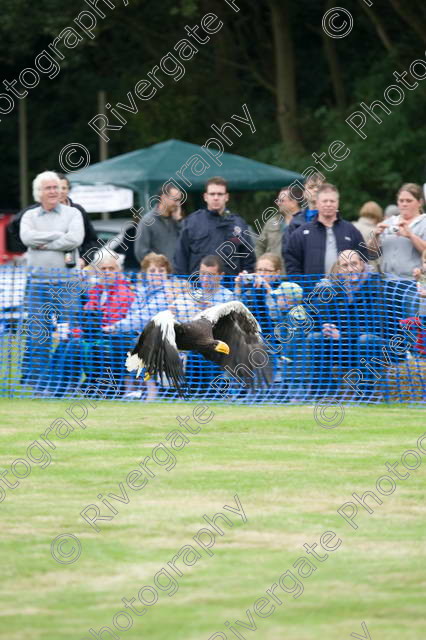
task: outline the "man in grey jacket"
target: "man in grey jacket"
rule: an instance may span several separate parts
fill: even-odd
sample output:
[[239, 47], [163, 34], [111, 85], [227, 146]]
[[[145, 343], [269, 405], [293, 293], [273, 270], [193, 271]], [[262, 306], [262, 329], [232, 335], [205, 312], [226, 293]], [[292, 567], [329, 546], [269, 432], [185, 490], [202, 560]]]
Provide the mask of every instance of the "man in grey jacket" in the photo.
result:
[[165, 255], [172, 262], [179, 233], [181, 221], [180, 204], [182, 197], [181, 191], [171, 185], [166, 185], [159, 195], [159, 201], [157, 207], [145, 214], [140, 221], [137, 228], [134, 244], [135, 257], [140, 263], [146, 255], [151, 252]]
[[28, 249], [27, 255], [29, 267], [39, 267], [43, 269], [63, 269], [66, 265], [67, 254], [77, 250], [82, 244], [84, 236], [84, 226], [82, 216], [78, 209], [59, 203], [59, 192], [60, 180], [56, 173], [47, 171], [38, 175], [33, 182], [33, 193], [35, 201], [40, 203], [40, 206], [28, 210], [22, 217], [20, 228], [20, 237], [23, 243]]
[[47, 171], [38, 175], [33, 182], [33, 197], [40, 205], [25, 212], [21, 220], [20, 235], [23, 244], [28, 247], [27, 264], [31, 268], [26, 293], [26, 304], [27, 318], [25, 324], [26, 343], [24, 356], [21, 368], [21, 383], [30, 385], [39, 393], [45, 391], [49, 383], [49, 367], [52, 345], [52, 334], [54, 327], [61, 323], [70, 327], [77, 322], [79, 306], [79, 296], [70, 291], [67, 302], [57, 300], [58, 291], [68, 282], [71, 271], [67, 266], [75, 266], [78, 260], [78, 249], [82, 244], [84, 236], [84, 227], [82, 215], [78, 209], [59, 203], [59, 179], [55, 172]]

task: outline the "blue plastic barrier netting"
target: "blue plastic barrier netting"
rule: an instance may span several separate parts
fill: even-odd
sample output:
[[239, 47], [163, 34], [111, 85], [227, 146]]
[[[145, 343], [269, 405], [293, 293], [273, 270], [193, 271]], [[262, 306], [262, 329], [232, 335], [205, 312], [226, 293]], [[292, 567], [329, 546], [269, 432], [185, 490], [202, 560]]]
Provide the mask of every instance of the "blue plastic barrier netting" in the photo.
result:
[[273, 373], [271, 383], [245, 384], [238, 371], [226, 372], [194, 353], [181, 353], [187, 384], [187, 399], [205, 399], [249, 403], [312, 403], [328, 397], [347, 402], [395, 402], [426, 403], [426, 298], [420, 298], [414, 281], [394, 280], [369, 271], [362, 279], [339, 275], [329, 276], [279, 277], [266, 288], [251, 277], [236, 285], [232, 276], [202, 284], [194, 277], [170, 276], [150, 283], [143, 274], [128, 272], [106, 278], [92, 271], [33, 271], [7, 265], [0, 268], [0, 346], [1, 362], [0, 393], [1, 397], [32, 398], [93, 397], [140, 401], [172, 401], [180, 397], [164, 378], [145, 380], [127, 372], [124, 365], [127, 352], [132, 349], [142, 328], [158, 312], [170, 308], [178, 321], [187, 321], [196, 313], [215, 302], [239, 299], [251, 310], [261, 326], [267, 363]]

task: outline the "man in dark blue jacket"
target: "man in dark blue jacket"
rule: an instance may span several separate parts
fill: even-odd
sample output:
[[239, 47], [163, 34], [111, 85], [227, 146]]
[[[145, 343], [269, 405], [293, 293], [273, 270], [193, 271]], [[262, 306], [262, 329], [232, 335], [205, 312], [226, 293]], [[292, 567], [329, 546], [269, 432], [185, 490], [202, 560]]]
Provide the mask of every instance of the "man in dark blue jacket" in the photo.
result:
[[317, 198], [318, 216], [313, 222], [302, 225], [291, 234], [283, 250], [283, 257], [285, 261], [288, 275], [319, 274], [328, 273], [335, 262], [340, 252], [346, 250], [353, 250], [358, 252], [364, 260], [368, 259], [367, 249], [363, 247], [363, 238], [360, 232], [350, 223], [340, 218], [338, 211], [339, 205], [339, 192], [334, 185], [326, 183], [319, 188]]
[[226, 205], [229, 199], [229, 195], [226, 182], [223, 178], [215, 177], [207, 181], [204, 197], [207, 206], [189, 215], [183, 222], [175, 253], [174, 262], [175, 272], [179, 274], [191, 274], [198, 270], [202, 258], [208, 255], [217, 254], [223, 259], [225, 274], [237, 274], [244, 270], [253, 272], [255, 263], [255, 256], [253, 244], [247, 224], [241, 217], [228, 211]]

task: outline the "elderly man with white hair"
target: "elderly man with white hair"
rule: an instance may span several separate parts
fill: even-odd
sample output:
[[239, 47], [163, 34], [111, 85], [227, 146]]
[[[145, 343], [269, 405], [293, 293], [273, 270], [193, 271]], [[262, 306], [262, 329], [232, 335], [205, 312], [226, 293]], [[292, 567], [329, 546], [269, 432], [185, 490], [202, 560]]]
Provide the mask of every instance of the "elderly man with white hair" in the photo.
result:
[[33, 196], [40, 206], [27, 210], [22, 217], [20, 228], [20, 238], [28, 250], [27, 266], [31, 269], [26, 294], [27, 319], [25, 325], [26, 341], [24, 359], [23, 357], [21, 383], [30, 385], [38, 392], [44, 393], [49, 374], [52, 344], [52, 332], [58, 322], [71, 324], [75, 319], [78, 302], [71, 293], [66, 303], [56, 301], [58, 291], [73, 272], [66, 266], [76, 266], [78, 259], [78, 248], [82, 245], [84, 234], [84, 226], [81, 213], [77, 209], [60, 203], [60, 180], [55, 172], [46, 171], [38, 175], [33, 182]]
[[33, 182], [33, 194], [35, 201], [41, 203], [38, 207], [28, 210], [22, 217], [20, 228], [20, 237], [24, 245], [28, 247], [28, 266], [46, 269], [62, 269], [66, 266], [68, 254], [75, 254], [72, 258], [76, 264], [75, 253], [82, 244], [84, 236], [84, 226], [82, 216], [79, 210], [73, 207], [60, 203], [60, 180], [56, 173], [48, 170], [36, 176]]

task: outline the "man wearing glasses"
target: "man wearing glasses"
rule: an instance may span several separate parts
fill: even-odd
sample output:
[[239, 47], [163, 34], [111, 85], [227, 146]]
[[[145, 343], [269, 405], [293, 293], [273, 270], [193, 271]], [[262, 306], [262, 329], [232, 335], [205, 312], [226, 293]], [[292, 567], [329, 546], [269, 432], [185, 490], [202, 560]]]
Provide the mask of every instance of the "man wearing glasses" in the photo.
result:
[[254, 250], [250, 240], [247, 223], [238, 215], [230, 212], [226, 206], [229, 199], [227, 183], [223, 178], [215, 177], [207, 181], [204, 197], [206, 207], [192, 213], [183, 223], [174, 258], [175, 270], [178, 274], [192, 274], [198, 270], [203, 257], [215, 254], [220, 256], [224, 263], [225, 274], [237, 274], [244, 270], [253, 271], [255, 260]]

